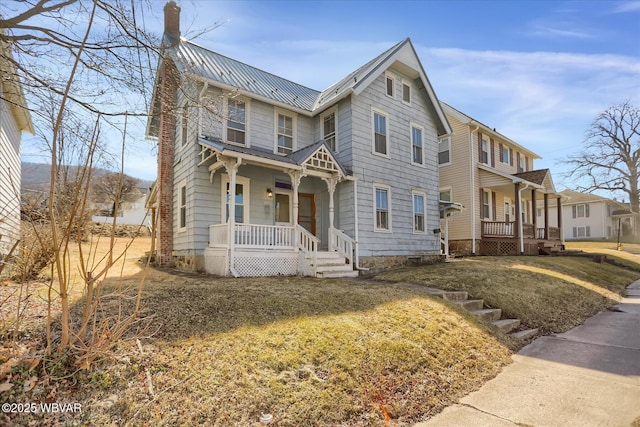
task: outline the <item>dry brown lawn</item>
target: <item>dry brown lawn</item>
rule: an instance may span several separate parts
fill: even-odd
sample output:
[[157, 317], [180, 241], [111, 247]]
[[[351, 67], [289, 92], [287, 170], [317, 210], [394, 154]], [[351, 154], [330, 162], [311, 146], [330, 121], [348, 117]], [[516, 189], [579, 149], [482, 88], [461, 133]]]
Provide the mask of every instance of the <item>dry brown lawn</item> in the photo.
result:
[[[149, 239], [137, 238], [105, 285], [105, 291], [121, 289], [130, 295], [145, 274], [144, 315], [153, 316], [153, 334], [146, 336], [129, 335], [116, 352], [89, 371], [68, 372], [64, 360], [49, 360], [49, 373], [36, 372], [36, 386], [26, 392], [24, 387], [35, 374], [23, 365], [11, 371], [12, 389], [2, 394], [2, 401], [57, 401], [82, 403], [82, 413], [55, 416], [15, 414], [0, 419], [0, 423], [22, 425], [78, 424], [83, 425], [179, 425], [258, 426], [261, 412], [274, 415], [274, 426], [383, 426], [388, 415], [398, 427], [431, 416], [496, 375], [520, 344], [447, 302], [433, 298], [420, 289], [354, 280], [326, 280], [292, 277], [236, 279], [143, 268], [136, 260], [149, 246]], [[389, 272], [380, 278], [413, 282], [448, 289], [479, 289], [490, 304], [507, 301], [504, 295], [513, 295], [514, 303], [531, 303], [521, 318], [532, 325], [537, 322], [536, 311], [553, 306], [554, 324], [559, 330], [584, 319], [585, 315], [615, 301], [620, 290], [638, 274], [607, 265], [604, 276], [617, 277], [616, 282], [593, 279], [603, 267], [588, 260], [561, 263], [533, 262], [538, 258], [519, 257], [515, 258], [488, 258]], [[106, 297], [105, 310], [116, 310], [120, 305]], [[82, 303], [82, 289], [75, 289], [76, 302]], [[581, 310], [567, 310], [568, 300]], [[35, 322], [30, 337], [39, 334]], [[544, 291], [536, 300], [532, 295]]]

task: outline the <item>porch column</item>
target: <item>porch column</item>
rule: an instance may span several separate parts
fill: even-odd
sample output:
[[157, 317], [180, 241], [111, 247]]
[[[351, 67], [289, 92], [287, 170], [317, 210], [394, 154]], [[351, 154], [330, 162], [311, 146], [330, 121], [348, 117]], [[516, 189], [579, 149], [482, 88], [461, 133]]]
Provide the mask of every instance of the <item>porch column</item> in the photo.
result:
[[557, 201], [557, 218], [559, 233], [559, 237], [560, 241], [564, 242], [562, 226], [562, 198], [558, 196]]
[[514, 183], [515, 199], [515, 216], [514, 233], [514, 237], [517, 238], [519, 237], [520, 229], [520, 225], [522, 220], [521, 215], [521, 204], [519, 186], [520, 188], [520, 183]]
[[548, 193], [544, 193], [544, 238], [545, 240], [549, 240], [549, 197]]
[[302, 175], [301, 171], [290, 170], [288, 173], [290, 177], [292, 183], [293, 197], [293, 215], [294, 233], [294, 237], [293, 241], [296, 248], [298, 247], [298, 234], [297, 230], [299, 213], [299, 202], [298, 189], [301, 181]]
[[537, 232], [537, 211], [536, 194], [536, 190], [532, 188], [531, 192], [532, 202], [532, 221], [534, 232], [534, 239], [538, 239]]
[[328, 189], [329, 193], [329, 227], [334, 229], [334, 194], [338, 180], [337, 178], [334, 177], [330, 178], [322, 178], [327, 184]]
[[242, 159], [226, 158], [221, 159], [229, 176], [229, 191], [228, 214], [229, 216], [227, 221], [228, 227], [229, 269], [234, 276], [236, 275], [234, 265], [235, 233], [235, 205], [237, 174], [238, 169], [242, 162]]

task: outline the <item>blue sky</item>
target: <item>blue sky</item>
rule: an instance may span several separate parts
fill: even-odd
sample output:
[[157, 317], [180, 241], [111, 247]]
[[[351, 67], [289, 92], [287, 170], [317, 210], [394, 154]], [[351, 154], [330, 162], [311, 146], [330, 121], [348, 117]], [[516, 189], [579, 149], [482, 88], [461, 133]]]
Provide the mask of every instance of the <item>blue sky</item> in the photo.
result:
[[[596, 115], [610, 105], [629, 99], [640, 107], [640, 1], [490, 1], [361, 1], [339, 2], [291, 1], [230, 1], [178, 0], [181, 11], [182, 35], [210, 49], [318, 90], [322, 90], [402, 39], [410, 37], [439, 98], [541, 155], [535, 167], [551, 167], [557, 187], [572, 186], [562, 178], [567, 168], [560, 162], [581, 147], [585, 132]], [[128, 173], [147, 179], [155, 178], [155, 154], [149, 141], [134, 150], [135, 160], [125, 165]], [[151, 10], [145, 10], [145, 24], [159, 34], [162, 30], [164, 1], [151, 0]], [[223, 25], [205, 34], [197, 34], [217, 21], [224, 21]]]

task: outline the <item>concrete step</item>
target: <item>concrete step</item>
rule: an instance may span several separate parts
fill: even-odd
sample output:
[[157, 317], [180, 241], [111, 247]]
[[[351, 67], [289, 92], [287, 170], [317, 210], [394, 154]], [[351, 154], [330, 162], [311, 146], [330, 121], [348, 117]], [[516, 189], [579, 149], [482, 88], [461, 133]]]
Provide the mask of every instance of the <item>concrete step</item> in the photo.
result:
[[434, 288], [424, 288], [429, 294], [451, 301], [459, 301], [468, 299], [468, 293], [465, 291], [446, 291]]
[[493, 326], [494, 325], [504, 333], [508, 333], [515, 329], [519, 326], [521, 322], [520, 319], [500, 319], [502, 320], [497, 320], [492, 322]]
[[480, 318], [487, 321], [492, 322], [500, 319], [501, 315], [501, 309], [484, 309], [480, 310], [476, 310], [470, 312]]
[[318, 251], [317, 254], [317, 259], [343, 259], [344, 257], [337, 252], [333, 251], [330, 252], [326, 251]]
[[346, 264], [343, 264], [339, 265], [318, 265], [316, 268], [316, 272], [328, 272], [337, 271], [335, 272], [342, 271], [353, 271], [353, 267], [350, 265]]
[[332, 271], [318, 272], [316, 273], [316, 277], [321, 278], [351, 278], [358, 277], [359, 273], [359, 272], [354, 270], [350, 270], [348, 271]]
[[538, 330], [539, 329], [535, 328], [533, 329], [529, 329], [516, 332], [515, 332], [511, 334], [510, 335], [516, 338], [521, 339], [523, 340], [528, 339], [538, 334]]
[[484, 305], [484, 301], [482, 300], [470, 300], [466, 299], [468, 300], [456, 300], [450, 301], [453, 303], [460, 306], [465, 309], [469, 311], [473, 311], [480, 310], [482, 309]]

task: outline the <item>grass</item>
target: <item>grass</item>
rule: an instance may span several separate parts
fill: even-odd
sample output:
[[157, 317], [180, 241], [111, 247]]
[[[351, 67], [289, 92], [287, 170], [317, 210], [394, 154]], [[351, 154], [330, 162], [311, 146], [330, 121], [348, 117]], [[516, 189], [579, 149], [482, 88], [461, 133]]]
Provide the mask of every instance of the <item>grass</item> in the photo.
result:
[[380, 274], [376, 278], [381, 280], [416, 283], [447, 290], [465, 290], [472, 298], [484, 299], [488, 306], [502, 308], [503, 316], [521, 319], [526, 326], [538, 328], [544, 333], [563, 332], [576, 326], [592, 315], [617, 303], [626, 286], [640, 277], [639, 273], [607, 264], [599, 264], [588, 258], [574, 257], [476, 257], [444, 264], [396, 270]]
[[622, 243], [622, 250], [617, 250], [617, 242], [613, 241], [578, 241], [576, 242], [566, 242], [566, 248], [572, 250], [579, 250], [587, 253], [596, 254], [603, 254], [617, 263], [630, 269], [640, 271], [640, 256], [636, 255], [640, 253], [640, 244], [628, 243]]
[[[400, 427], [431, 416], [496, 375], [520, 344], [455, 306], [426, 294], [420, 287], [406, 287], [360, 281], [324, 280], [294, 277], [233, 279], [150, 269], [144, 293], [145, 314], [154, 314], [156, 333], [137, 344], [133, 338], [123, 342], [116, 353], [89, 372], [66, 373], [64, 360], [59, 360], [60, 369], [44, 374], [39, 371], [37, 385], [27, 393], [22, 386], [35, 374], [23, 366], [11, 371], [13, 387], [1, 397], [10, 402], [54, 400], [80, 402], [84, 406], [81, 414], [0, 417], [0, 423], [26, 425], [35, 421], [40, 425], [70, 424], [91, 425], [166, 425], [259, 426], [260, 413], [273, 413], [275, 426], [383, 426], [387, 415]], [[588, 259], [523, 257], [477, 258], [458, 262], [393, 271], [378, 276], [384, 280], [404, 281], [447, 289], [465, 289], [493, 305], [510, 309], [532, 327], [537, 323], [546, 331], [566, 330], [598, 310], [615, 302], [623, 288], [640, 274], [612, 266], [596, 264]], [[109, 279], [106, 289], [134, 288], [143, 272], [134, 259], [148, 247], [148, 239], [138, 239], [122, 265], [122, 276]], [[108, 309], [111, 300], [103, 301]]]

